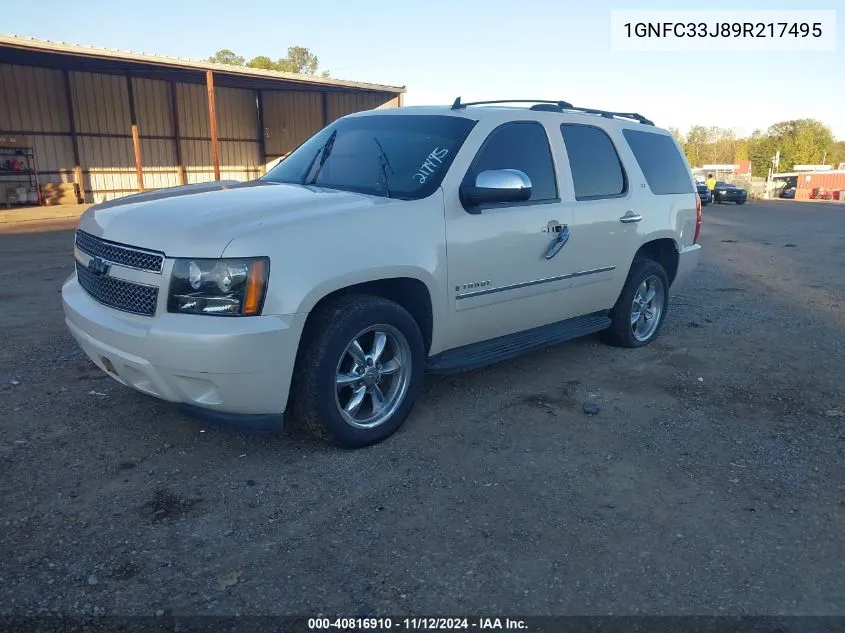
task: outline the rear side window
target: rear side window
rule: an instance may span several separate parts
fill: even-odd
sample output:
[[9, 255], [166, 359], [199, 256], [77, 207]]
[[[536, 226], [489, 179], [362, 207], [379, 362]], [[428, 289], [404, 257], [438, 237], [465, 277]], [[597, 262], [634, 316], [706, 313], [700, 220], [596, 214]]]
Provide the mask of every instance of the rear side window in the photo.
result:
[[682, 194], [694, 192], [691, 177], [678, 148], [671, 136], [635, 130], [625, 129], [623, 133], [641, 169], [652, 192], [657, 195]]
[[501, 125], [492, 131], [480, 149], [473, 162], [467, 175], [468, 182], [474, 182], [477, 175], [483, 171], [501, 169], [519, 169], [528, 176], [532, 184], [532, 194], [529, 202], [542, 202], [558, 199], [556, 180], [550, 147], [544, 127], [537, 122], [514, 122]]
[[627, 190], [627, 179], [614, 145], [609, 136], [601, 129], [595, 126], [579, 124], [561, 124], [561, 131], [568, 156], [573, 180], [575, 198], [579, 201], [618, 197], [624, 195]]

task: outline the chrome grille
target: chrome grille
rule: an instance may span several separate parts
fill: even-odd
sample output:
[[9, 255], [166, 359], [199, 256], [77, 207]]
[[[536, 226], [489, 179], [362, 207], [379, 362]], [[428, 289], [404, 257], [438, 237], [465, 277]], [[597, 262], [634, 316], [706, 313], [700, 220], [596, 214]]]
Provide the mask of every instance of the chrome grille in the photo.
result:
[[78, 248], [89, 255], [94, 256], [115, 264], [158, 273], [161, 272], [164, 259], [164, 255], [128, 246], [113, 243], [93, 236], [78, 229], [75, 240]]
[[148, 286], [108, 276], [98, 276], [90, 271], [77, 260], [76, 265], [77, 278], [80, 285], [92, 298], [105, 305], [123, 311], [151, 317], [155, 314], [158, 296], [158, 288], [154, 286]]

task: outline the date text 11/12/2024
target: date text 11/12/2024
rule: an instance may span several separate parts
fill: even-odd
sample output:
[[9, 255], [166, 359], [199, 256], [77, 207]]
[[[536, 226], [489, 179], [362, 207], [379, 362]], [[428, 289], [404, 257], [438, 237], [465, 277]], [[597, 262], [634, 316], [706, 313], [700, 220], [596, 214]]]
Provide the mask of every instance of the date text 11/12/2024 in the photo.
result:
[[333, 618], [320, 617], [308, 619], [308, 630], [398, 630], [402, 631], [429, 630], [526, 630], [526, 624], [523, 620], [507, 618], [466, 618], [410, 617], [393, 619], [389, 618]]

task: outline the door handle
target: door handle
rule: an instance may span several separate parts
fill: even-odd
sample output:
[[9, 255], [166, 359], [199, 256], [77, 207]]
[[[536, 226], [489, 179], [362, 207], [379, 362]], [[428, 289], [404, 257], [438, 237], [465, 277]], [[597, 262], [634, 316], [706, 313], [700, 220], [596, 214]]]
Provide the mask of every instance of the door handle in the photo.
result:
[[550, 220], [547, 224], [542, 230], [543, 233], [558, 233], [562, 230], [563, 226], [558, 221], [554, 220]]
[[557, 233], [557, 235], [549, 246], [545, 254], [545, 259], [548, 260], [554, 257], [568, 241], [570, 234], [569, 226], [562, 225]]
[[634, 213], [635, 212], [628, 210], [619, 220], [623, 223], [633, 223], [638, 222], [642, 220], [642, 215]]

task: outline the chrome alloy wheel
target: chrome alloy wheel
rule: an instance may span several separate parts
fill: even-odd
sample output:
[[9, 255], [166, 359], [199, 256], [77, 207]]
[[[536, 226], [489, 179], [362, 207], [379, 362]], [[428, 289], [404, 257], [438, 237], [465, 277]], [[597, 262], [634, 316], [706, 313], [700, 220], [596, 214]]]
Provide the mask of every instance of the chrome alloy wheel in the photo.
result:
[[337, 365], [335, 383], [335, 403], [343, 419], [354, 428], [372, 429], [387, 421], [400, 406], [406, 395], [409, 386], [412, 366], [410, 345], [404, 335], [392, 325], [383, 324], [370, 327], [358, 333], [347, 346]]
[[633, 335], [635, 339], [642, 342], [647, 340], [653, 335], [660, 323], [665, 301], [665, 293], [664, 286], [660, 278], [654, 275], [649, 275], [640, 285], [635, 293], [631, 308], [630, 321]]

